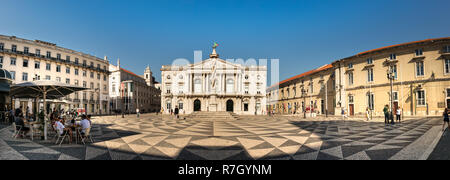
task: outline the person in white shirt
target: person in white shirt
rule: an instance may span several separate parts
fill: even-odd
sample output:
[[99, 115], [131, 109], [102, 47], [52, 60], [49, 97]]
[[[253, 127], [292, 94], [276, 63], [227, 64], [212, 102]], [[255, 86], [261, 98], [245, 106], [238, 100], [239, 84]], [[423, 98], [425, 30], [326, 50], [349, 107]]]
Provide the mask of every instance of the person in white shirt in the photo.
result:
[[91, 128], [91, 122], [87, 119], [85, 115], [84, 116], [83, 114], [82, 119], [80, 123], [82, 129], [82, 133], [84, 134], [86, 133], [86, 129]]
[[399, 123], [401, 121], [402, 109], [399, 107], [401, 106], [399, 106], [396, 111], [396, 118]]
[[57, 119], [59, 120], [55, 122], [57, 133], [59, 133], [61, 135], [65, 134], [63, 133], [68, 133], [70, 137], [69, 139], [69, 143], [72, 143], [72, 136], [73, 136], [71, 128], [67, 128], [63, 125], [61, 117], [60, 119]]

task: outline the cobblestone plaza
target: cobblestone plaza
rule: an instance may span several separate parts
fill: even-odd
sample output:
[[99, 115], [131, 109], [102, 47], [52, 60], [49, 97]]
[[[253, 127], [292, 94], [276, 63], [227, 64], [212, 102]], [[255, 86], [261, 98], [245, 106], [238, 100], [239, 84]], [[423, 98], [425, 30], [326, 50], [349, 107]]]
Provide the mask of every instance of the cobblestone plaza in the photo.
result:
[[172, 116], [166, 115], [144, 114], [139, 117], [126, 115], [124, 119], [119, 116], [106, 116], [93, 118], [93, 127], [92, 132], [94, 143], [89, 143], [85, 145], [64, 143], [60, 146], [54, 144], [55, 139], [47, 141], [24, 139], [12, 139], [13, 129], [9, 126], [3, 126], [0, 130], [0, 159], [10, 160], [14, 159], [79, 160], [213, 160], [380, 160], [428, 159], [434, 148], [442, 135], [440, 118], [422, 118], [408, 119], [394, 125], [387, 125], [378, 120], [368, 122], [363, 120], [353, 119], [344, 121], [335, 117], [318, 117], [314, 119], [305, 119], [295, 116], [239, 116], [235, 121], [201, 121], [193, 119], [185, 119], [177, 120]]

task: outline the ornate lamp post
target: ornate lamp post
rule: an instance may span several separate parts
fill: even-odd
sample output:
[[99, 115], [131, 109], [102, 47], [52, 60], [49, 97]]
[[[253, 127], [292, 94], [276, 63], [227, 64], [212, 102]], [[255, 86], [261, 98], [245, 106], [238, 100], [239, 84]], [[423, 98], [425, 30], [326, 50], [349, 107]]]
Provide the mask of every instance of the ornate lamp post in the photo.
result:
[[387, 77], [390, 81], [390, 107], [389, 120], [390, 118], [392, 122], [394, 122], [393, 117], [393, 81], [395, 77], [393, 70], [393, 67], [392, 66], [388, 66], [390, 67], [387, 72]]

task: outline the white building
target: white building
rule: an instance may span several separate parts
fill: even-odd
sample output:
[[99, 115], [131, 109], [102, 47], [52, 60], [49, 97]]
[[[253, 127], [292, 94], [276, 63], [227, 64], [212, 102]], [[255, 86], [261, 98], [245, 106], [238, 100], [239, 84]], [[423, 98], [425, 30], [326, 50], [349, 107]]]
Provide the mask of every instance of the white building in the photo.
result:
[[[89, 88], [89, 90], [81, 92], [77, 92], [55, 101], [50, 101], [48, 109], [52, 108], [62, 109], [85, 108], [87, 113], [96, 115], [109, 113], [108, 105], [109, 101], [108, 88], [108, 78], [109, 72], [107, 68], [109, 65], [107, 58], [102, 59], [91, 55], [60, 47], [55, 44], [37, 40], [34, 41], [18, 38], [14, 36], [6, 36], [0, 35], [0, 63], [3, 68], [11, 72], [13, 83], [19, 83], [36, 80], [47, 80], [63, 82]], [[32, 99], [16, 99], [13, 102], [14, 109], [22, 106], [24, 110], [27, 107], [34, 110]]]
[[109, 91], [111, 101], [110, 106], [111, 111], [118, 111], [126, 113], [136, 113], [138, 109], [140, 113], [152, 112], [156, 112], [160, 111], [160, 97], [161, 91], [154, 86], [155, 82], [155, 79], [152, 75], [150, 67], [147, 67], [144, 72], [144, 75], [137, 75], [134, 73], [121, 67], [120, 64], [120, 60], [117, 61], [117, 66], [110, 64], [109, 66], [109, 70], [111, 73], [109, 80], [110, 84]]
[[246, 66], [229, 62], [219, 58], [214, 48], [210, 58], [195, 64], [191, 64], [183, 66], [162, 66], [161, 70], [162, 74], [162, 91], [161, 100], [164, 112], [168, 113], [176, 107], [180, 108], [180, 113], [189, 114], [195, 111], [208, 111], [212, 112], [219, 111], [223, 111], [233, 112], [237, 114], [246, 114], [250, 115], [259, 114], [265, 114], [266, 98], [265, 97], [267, 66]]

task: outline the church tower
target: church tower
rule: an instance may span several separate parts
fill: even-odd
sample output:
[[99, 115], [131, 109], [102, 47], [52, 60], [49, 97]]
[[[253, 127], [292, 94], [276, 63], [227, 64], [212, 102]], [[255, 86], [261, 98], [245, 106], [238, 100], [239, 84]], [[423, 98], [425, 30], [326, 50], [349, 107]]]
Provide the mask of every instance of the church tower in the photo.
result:
[[146, 83], [148, 86], [152, 86], [153, 88], [153, 81], [152, 74], [151, 70], [149, 66], [148, 65], [144, 72], [144, 76]]

